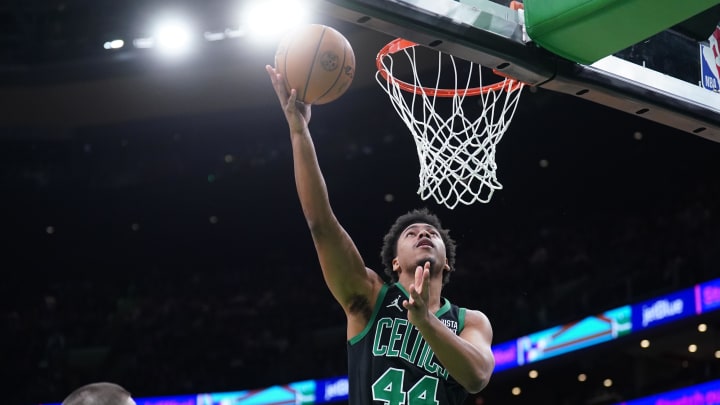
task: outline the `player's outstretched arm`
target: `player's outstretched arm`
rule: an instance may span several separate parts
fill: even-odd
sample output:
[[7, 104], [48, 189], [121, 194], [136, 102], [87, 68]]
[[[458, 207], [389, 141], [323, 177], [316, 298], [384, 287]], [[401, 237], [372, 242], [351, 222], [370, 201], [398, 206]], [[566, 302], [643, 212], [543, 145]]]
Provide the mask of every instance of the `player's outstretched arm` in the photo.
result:
[[374, 272], [366, 267], [354, 243], [337, 220], [331, 208], [325, 182], [318, 163], [313, 142], [309, 132], [310, 106], [296, 101], [296, 93], [294, 89], [288, 94], [281, 75], [271, 66], [266, 66], [289, 125], [293, 154], [295, 182], [302, 209], [312, 235], [326, 282], [331, 292], [345, 310], [350, 318], [359, 299], [372, 303], [382, 283], [380, 277]]

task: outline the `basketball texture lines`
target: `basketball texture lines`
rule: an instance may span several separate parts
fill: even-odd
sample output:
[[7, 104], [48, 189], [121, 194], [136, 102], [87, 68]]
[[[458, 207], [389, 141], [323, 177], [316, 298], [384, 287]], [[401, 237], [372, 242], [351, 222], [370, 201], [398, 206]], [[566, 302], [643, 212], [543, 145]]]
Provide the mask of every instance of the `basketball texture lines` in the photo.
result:
[[352, 47], [346, 38], [336, 30], [328, 26], [317, 24], [310, 24], [290, 33], [280, 42], [275, 55], [275, 67], [283, 76], [288, 91], [294, 88], [297, 92], [297, 99], [302, 102], [315, 105], [328, 103], [337, 99], [346, 92], [353, 80], [355, 69], [355, 57]]

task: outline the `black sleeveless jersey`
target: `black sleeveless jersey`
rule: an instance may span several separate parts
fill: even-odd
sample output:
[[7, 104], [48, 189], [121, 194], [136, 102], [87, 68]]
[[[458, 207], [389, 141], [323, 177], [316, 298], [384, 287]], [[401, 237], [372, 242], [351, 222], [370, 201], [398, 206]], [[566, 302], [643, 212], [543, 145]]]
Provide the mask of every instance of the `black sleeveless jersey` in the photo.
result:
[[[407, 311], [401, 304], [410, 296], [401, 284], [383, 285], [376, 302], [373, 313], [365, 329], [358, 335], [348, 341], [349, 389], [349, 405], [461, 405], [468, 394], [462, 386], [454, 380], [436, 358], [432, 350], [419, 333], [407, 319]], [[465, 309], [452, 304], [443, 297], [441, 307], [435, 315], [450, 329], [459, 334], [464, 327]]]

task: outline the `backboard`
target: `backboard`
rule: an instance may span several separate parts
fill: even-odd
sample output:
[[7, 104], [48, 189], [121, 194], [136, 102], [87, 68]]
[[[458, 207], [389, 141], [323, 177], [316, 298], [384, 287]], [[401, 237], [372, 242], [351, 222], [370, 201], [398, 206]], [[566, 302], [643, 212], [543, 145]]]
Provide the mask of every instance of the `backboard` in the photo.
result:
[[[657, 18], [657, 23], [639, 40], [589, 63], [580, 56], [575, 61], [548, 45], [540, 46], [528, 32], [528, 10], [513, 10], [508, 1], [470, 0], [320, 0], [321, 9], [334, 17], [413, 42], [495, 69], [530, 85], [574, 96], [610, 107], [720, 143], [720, 96], [718, 81], [718, 25], [720, 21], [720, 1], [707, 0], [696, 10], [684, 10], [689, 18], [680, 13], [653, 14], [654, 9], [642, 9], [642, 0], [618, 4], [640, 4], [627, 13], [642, 13], [637, 20]], [[570, 37], [580, 49], [609, 32], [620, 31], [617, 26], [608, 24], [593, 35], [560, 35], [560, 41]], [[674, 14], [684, 19], [673, 22]]]

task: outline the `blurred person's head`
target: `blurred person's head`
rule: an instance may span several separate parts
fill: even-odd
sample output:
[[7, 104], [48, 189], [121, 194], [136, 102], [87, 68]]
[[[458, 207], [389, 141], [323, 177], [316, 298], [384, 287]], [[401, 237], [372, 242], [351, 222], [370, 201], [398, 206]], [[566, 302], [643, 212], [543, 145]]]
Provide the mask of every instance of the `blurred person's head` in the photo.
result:
[[62, 405], [136, 405], [129, 392], [122, 387], [116, 384], [105, 382], [87, 384], [79, 388], [72, 392], [62, 403]]

